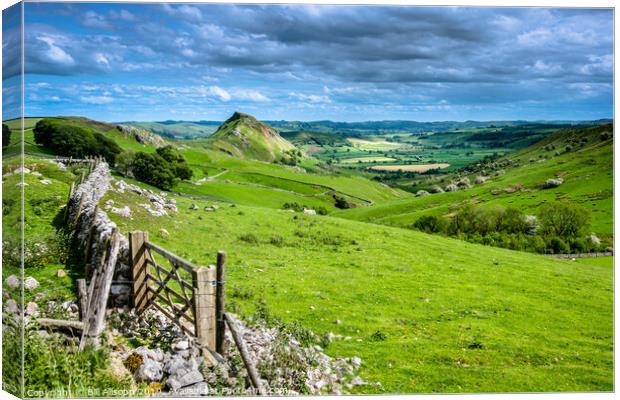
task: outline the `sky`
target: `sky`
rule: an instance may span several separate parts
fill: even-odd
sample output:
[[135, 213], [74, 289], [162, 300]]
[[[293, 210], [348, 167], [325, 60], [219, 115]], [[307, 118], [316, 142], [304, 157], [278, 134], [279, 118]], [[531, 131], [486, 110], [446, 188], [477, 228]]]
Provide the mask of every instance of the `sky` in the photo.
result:
[[[442, 121], [449, 120], [588, 120], [613, 117], [613, 11], [609, 9], [533, 8], [475, 8], [449, 7], [277, 5], [26, 3], [24, 12], [25, 74], [25, 116], [78, 115], [106, 121], [224, 120], [235, 111], [243, 111], [265, 120], [329, 120], [342, 121], [395, 120]], [[3, 80], [9, 83], [19, 77], [19, 65], [5, 56], [19, 49], [19, 25], [3, 24]], [[4, 118], [17, 111], [4, 101]]]

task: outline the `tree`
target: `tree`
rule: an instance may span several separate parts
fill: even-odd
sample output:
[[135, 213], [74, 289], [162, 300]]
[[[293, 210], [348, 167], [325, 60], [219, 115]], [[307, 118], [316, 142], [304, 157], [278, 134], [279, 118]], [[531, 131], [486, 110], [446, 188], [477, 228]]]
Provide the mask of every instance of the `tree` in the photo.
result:
[[2, 124], [2, 147], [7, 147], [10, 142], [11, 131], [7, 124]]
[[180, 179], [185, 180], [189, 180], [193, 176], [193, 172], [186, 162], [182, 155], [175, 151], [171, 145], [166, 145], [168, 146], [160, 147], [155, 152], [168, 162], [169, 162], [174, 170], [174, 175]]
[[578, 205], [564, 202], [553, 202], [543, 206], [540, 210], [538, 217], [540, 221], [540, 228], [541, 234], [551, 237], [556, 236], [565, 239], [572, 238], [578, 236], [589, 222], [590, 218], [589, 214], [586, 209]]
[[165, 190], [169, 190], [173, 187], [175, 180], [175, 176], [173, 168], [171, 168], [171, 164], [158, 154], [150, 154], [142, 152], [137, 152], [134, 157], [131, 166], [131, 171], [136, 179], [148, 183]]
[[129, 176], [131, 171], [131, 167], [133, 163], [136, 153], [133, 151], [124, 151], [116, 156], [116, 160], [115, 161], [117, 169], [125, 176]]

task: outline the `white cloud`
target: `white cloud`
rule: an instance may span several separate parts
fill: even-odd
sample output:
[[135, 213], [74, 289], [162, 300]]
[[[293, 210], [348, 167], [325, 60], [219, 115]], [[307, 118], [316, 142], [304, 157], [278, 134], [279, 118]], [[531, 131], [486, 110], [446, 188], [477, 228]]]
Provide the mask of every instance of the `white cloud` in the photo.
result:
[[49, 36], [38, 36], [37, 39], [42, 42], [46, 43], [48, 47], [46, 53], [45, 51], [45, 56], [48, 60], [53, 62], [53, 63], [69, 65], [73, 64], [75, 62], [72, 56], [66, 52], [61, 48], [55, 44], [55, 39]]
[[258, 91], [254, 90], [241, 89], [237, 89], [232, 91], [232, 93], [235, 99], [244, 100], [259, 102], [266, 102], [270, 100], [268, 98]]
[[217, 96], [220, 100], [224, 101], [228, 101], [232, 99], [232, 97], [230, 93], [224, 89], [218, 86], [211, 86], [205, 88], [204, 93], [207, 95], [213, 96]]
[[105, 17], [96, 13], [92, 11], [87, 11], [84, 15], [82, 21], [83, 25], [90, 27], [97, 28], [110, 28], [111, 26]]
[[301, 93], [295, 92], [289, 92], [288, 95], [292, 98], [305, 102], [314, 103], [331, 103], [332, 101], [330, 97], [326, 95], [319, 95], [311, 94], [309, 95]]
[[196, 7], [188, 5], [174, 6], [167, 4], [163, 4], [163, 8], [165, 12], [172, 16], [173, 16], [185, 19], [189, 21], [198, 22], [202, 20], [202, 12]]
[[101, 53], [96, 53], [94, 56], [97, 63], [107, 66], [109, 66], [109, 61], [105, 55]]
[[83, 103], [92, 104], [108, 104], [114, 102], [114, 98], [109, 96], [81, 96], [80, 99]]

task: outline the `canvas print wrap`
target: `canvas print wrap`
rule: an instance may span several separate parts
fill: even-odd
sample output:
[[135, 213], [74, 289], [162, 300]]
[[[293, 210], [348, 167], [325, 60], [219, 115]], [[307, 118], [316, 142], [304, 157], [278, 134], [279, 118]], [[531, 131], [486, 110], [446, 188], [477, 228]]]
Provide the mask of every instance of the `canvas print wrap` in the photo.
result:
[[613, 8], [553, 8], [215, 4], [25, 2], [3, 10], [2, 255], [3, 390], [24, 398], [68, 398], [172, 396], [407, 394], [554, 392], [613, 392]]

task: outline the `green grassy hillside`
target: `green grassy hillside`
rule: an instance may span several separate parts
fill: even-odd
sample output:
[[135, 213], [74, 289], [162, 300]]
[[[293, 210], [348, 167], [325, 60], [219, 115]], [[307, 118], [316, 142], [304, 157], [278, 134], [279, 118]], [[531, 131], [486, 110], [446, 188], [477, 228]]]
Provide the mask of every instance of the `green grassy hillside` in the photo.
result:
[[[222, 207], [215, 212], [205, 212], [202, 208], [214, 202], [177, 197], [179, 214], [168, 217], [152, 217], [138, 205], [144, 201], [133, 193], [110, 192], [101, 202], [111, 199], [118, 205], [128, 205], [132, 211], [132, 219], [111, 215], [122, 231], [149, 230], [153, 241], [199, 265], [213, 264], [217, 250], [227, 250], [229, 257], [227, 284], [227, 308], [248, 316], [252, 314], [298, 324], [326, 337], [330, 332], [341, 336], [327, 345], [326, 352], [333, 357], [359, 356], [364, 360], [360, 376], [371, 383], [379, 381], [381, 386], [364, 386], [354, 390], [361, 393], [425, 393], [527, 391], [608, 391], [613, 389], [613, 270], [608, 266], [582, 264], [529, 254], [471, 244], [456, 240], [432, 236], [409, 230], [323, 216], [310, 216], [265, 208], [217, 203]], [[169, 238], [162, 238], [157, 233], [163, 228], [169, 232]], [[199, 210], [189, 210], [191, 203], [198, 204]]]
[[[591, 230], [600, 236], [610, 238], [613, 232], [613, 128], [610, 124], [591, 128], [562, 130], [531, 146], [490, 164], [506, 166], [502, 167], [490, 167], [480, 166], [477, 172], [465, 173], [473, 184], [476, 176], [487, 174], [491, 178], [483, 184], [475, 184], [469, 189], [435, 194], [379, 204], [373, 207], [341, 211], [336, 214], [344, 218], [404, 227], [410, 225], [422, 215], [445, 215], [465, 204], [476, 204], [486, 206], [498, 205], [515, 207], [533, 215], [544, 203], [555, 200], [571, 201], [582, 205], [591, 212], [592, 219]], [[436, 184], [445, 187], [454, 176], [432, 178], [419, 188], [424, 189]], [[543, 189], [540, 185], [548, 179], [561, 177], [565, 182], [557, 188]], [[498, 176], [492, 176], [497, 171], [506, 172]]]
[[285, 152], [295, 148], [292, 144], [280, 136], [276, 130], [258, 121], [253, 117], [244, 113], [235, 112], [232, 116], [219, 127], [215, 133], [208, 138], [214, 148], [232, 156], [245, 159], [252, 159], [269, 162], [278, 161], [282, 158]]

